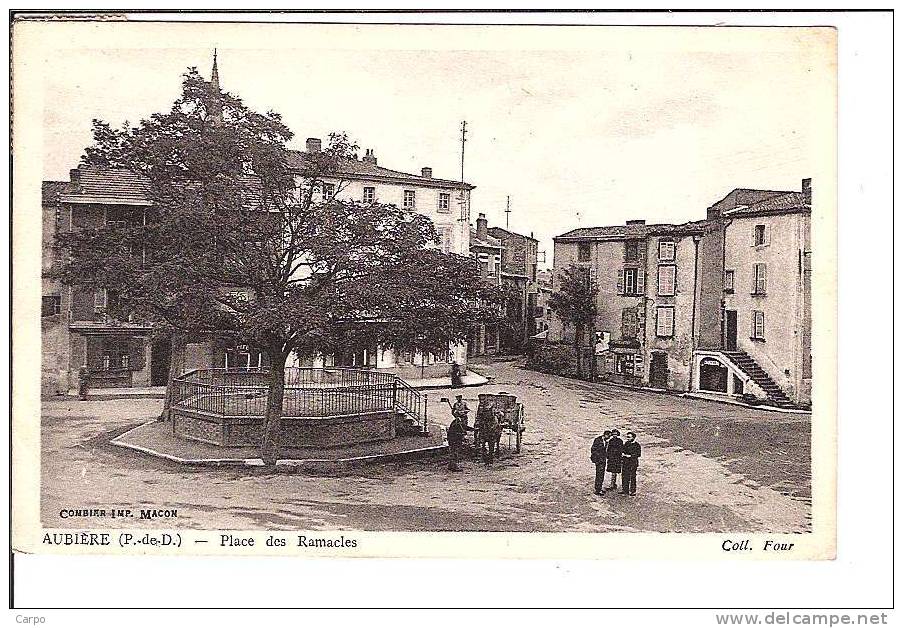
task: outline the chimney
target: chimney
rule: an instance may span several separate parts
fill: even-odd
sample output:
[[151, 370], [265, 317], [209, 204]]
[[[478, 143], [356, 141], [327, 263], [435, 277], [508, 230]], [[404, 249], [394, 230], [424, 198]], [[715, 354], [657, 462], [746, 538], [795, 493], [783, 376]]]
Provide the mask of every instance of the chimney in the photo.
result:
[[627, 220], [625, 224], [629, 226], [634, 225], [636, 226], [641, 225], [645, 225], [645, 219], [637, 219], [633, 220]]
[[364, 157], [362, 158], [362, 162], [374, 165], [377, 165], [377, 159], [374, 153], [373, 149], [366, 149]]
[[80, 187], [80, 169], [75, 167], [74, 169], [70, 169], [69, 173], [70, 177], [70, 181], [78, 190]]
[[811, 178], [803, 178], [801, 186], [802, 192], [807, 193], [811, 193]]
[[431, 167], [423, 167], [421, 170], [421, 176], [424, 178], [432, 178], [432, 171]]
[[484, 213], [479, 213], [476, 223], [476, 227], [477, 235], [478, 239], [485, 241], [488, 239], [488, 222], [486, 218]]
[[306, 148], [307, 152], [312, 153], [316, 153], [321, 151], [322, 144], [320, 138], [306, 138]]

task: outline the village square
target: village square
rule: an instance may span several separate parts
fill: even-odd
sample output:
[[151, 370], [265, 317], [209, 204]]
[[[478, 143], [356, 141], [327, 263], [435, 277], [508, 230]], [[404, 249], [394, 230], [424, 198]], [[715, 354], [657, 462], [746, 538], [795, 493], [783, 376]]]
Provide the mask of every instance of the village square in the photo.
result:
[[460, 153], [460, 172], [388, 164], [365, 140], [334, 131], [327, 137], [296, 137], [278, 113], [258, 113], [239, 97], [243, 87], [223, 70], [225, 57], [212, 50], [207, 70], [188, 69], [173, 107], [131, 126], [95, 119], [92, 140], [64, 177], [43, 181], [42, 193], [41, 517], [47, 527], [117, 527], [118, 519], [81, 516], [99, 509], [160, 512], [162, 517], [133, 517], [132, 526], [234, 529], [507, 531], [804, 532], [811, 531], [811, 242], [812, 180], [803, 172], [752, 188], [732, 175], [719, 183], [721, 189], [673, 221], [647, 220], [644, 214], [609, 223], [603, 210], [549, 208], [557, 229], [550, 233], [541, 215], [518, 216], [518, 197], [480, 198], [481, 171], [467, 169], [474, 122], [460, 120], [452, 150]]

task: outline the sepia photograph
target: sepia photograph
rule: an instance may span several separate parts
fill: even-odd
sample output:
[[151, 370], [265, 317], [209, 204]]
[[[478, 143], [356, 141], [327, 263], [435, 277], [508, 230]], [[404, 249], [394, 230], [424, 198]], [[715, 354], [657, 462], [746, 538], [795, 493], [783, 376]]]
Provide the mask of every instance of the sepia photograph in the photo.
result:
[[[14, 220], [32, 225], [27, 246], [18, 247], [17, 313], [19, 374], [31, 393], [16, 393], [14, 412], [14, 543], [31, 551], [119, 552], [142, 541], [141, 552], [203, 553], [282, 542], [295, 554], [313, 548], [353, 553], [382, 538], [377, 555], [445, 555], [446, 532], [519, 555], [580, 553], [572, 543], [595, 543], [584, 557], [641, 557], [648, 543], [702, 543], [715, 558], [834, 558], [837, 30], [825, 27], [468, 26], [396, 24], [209, 24], [61, 19], [14, 24], [16, 129], [29, 137], [27, 149], [15, 144]], [[382, 533], [422, 533], [420, 545], [393, 545]]]

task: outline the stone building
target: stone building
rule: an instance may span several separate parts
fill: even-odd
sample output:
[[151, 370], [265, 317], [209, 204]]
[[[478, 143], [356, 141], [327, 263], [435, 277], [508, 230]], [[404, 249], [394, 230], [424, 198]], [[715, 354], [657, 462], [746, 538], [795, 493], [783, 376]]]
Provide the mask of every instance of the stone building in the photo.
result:
[[[484, 213], [479, 213], [476, 222], [476, 226], [469, 228], [470, 234], [470, 256], [477, 260], [480, 266], [482, 280], [495, 286], [502, 286], [502, 261], [503, 249], [501, 241], [488, 233], [488, 222]], [[500, 332], [498, 323], [482, 323], [472, 328], [468, 341], [468, 355], [472, 356], [493, 355], [498, 353], [500, 348]]]
[[[76, 386], [79, 368], [88, 367], [92, 387], [140, 387], [166, 384], [171, 362], [171, 339], [154, 334], [152, 327], [116, 311], [114, 295], [102, 290], [63, 286], [49, 274], [60, 262], [54, 242], [56, 233], [115, 222], [146, 222], [151, 205], [145, 181], [133, 173], [118, 169], [81, 166], [70, 171], [70, 181], [44, 181], [42, 188], [43, 246], [42, 309], [42, 393], [63, 394]], [[368, 149], [361, 159], [347, 161], [315, 191], [321, 200], [333, 197], [367, 203], [395, 204], [429, 216], [435, 224], [443, 251], [464, 255], [470, 255], [470, 196], [474, 186], [467, 183], [433, 177], [431, 168], [424, 167], [418, 175], [379, 166], [374, 152]], [[293, 364], [350, 366], [390, 370], [409, 378], [449, 376], [453, 362], [466, 367], [467, 349], [464, 343], [450, 344], [448, 351], [437, 355], [414, 352], [396, 352], [384, 347], [348, 347], [338, 355], [295, 357]], [[187, 345], [183, 365], [185, 369], [206, 367], [255, 368], [266, 366], [266, 355], [249, 345], [236, 346], [210, 341]], [[299, 173], [299, 183], [306, 159], [323, 148], [319, 139], [309, 138], [304, 151], [289, 151], [289, 165]], [[219, 90], [219, 76], [215, 58], [210, 85]]]
[[811, 402], [811, 244], [810, 239], [811, 181], [804, 178], [801, 191], [735, 190], [709, 208], [709, 221], [715, 225], [713, 240], [723, 242], [723, 251], [711, 251], [722, 256], [723, 264], [710, 264], [712, 272], [705, 284], [705, 301], [709, 308], [694, 361], [694, 390], [727, 395], [752, 395], [778, 406], [808, 406]]
[[[575, 229], [555, 238], [554, 269], [556, 280], [572, 264], [582, 267], [598, 289], [597, 316], [593, 329], [587, 330], [583, 346], [595, 345], [596, 377], [630, 384], [756, 399], [774, 406], [805, 407], [811, 403], [811, 245], [810, 240], [811, 182], [805, 178], [801, 191], [735, 189], [708, 209], [705, 220], [678, 225], [647, 225], [641, 220], [630, 220], [626, 225]], [[549, 340], [574, 342], [574, 330], [553, 316]], [[583, 359], [589, 367], [589, 349]]]
[[[582, 344], [588, 353], [594, 350], [596, 377], [621, 383], [687, 390], [693, 347], [694, 312], [698, 294], [698, 243], [704, 228], [699, 222], [680, 225], [646, 225], [644, 220], [630, 220], [626, 225], [575, 229], [554, 239], [554, 266], [557, 279], [571, 264], [584, 269], [597, 289], [597, 316], [592, 329], [586, 330]], [[554, 316], [549, 339], [574, 342], [574, 330]], [[589, 355], [582, 357], [586, 363], [593, 358]]]
[[528, 236], [499, 227], [490, 227], [487, 232], [493, 237], [498, 239], [502, 246], [501, 263], [501, 283], [509, 288], [511, 296], [505, 316], [506, 322], [501, 333], [502, 337], [500, 342], [505, 353], [518, 353], [523, 350], [525, 340], [537, 333], [537, 315], [541, 293], [538, 281], [538, 241], [532, 235]]

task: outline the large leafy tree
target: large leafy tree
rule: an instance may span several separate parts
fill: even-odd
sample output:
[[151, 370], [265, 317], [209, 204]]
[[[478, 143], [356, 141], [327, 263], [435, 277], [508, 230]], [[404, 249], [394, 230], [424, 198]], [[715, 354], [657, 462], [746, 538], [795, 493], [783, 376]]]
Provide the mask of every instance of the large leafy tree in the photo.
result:
[[357, 147], [342, 134], [333, 134], [326, 148], [290, 165], [286, 144], [293, 135], [275, 112], [255, 113], [236, 97], [207, 82], [192, 67], [184, 76], [182, 93], [169, 112], [154, 115], [135, 126], [115, 129], [105, 122], [94, 122], [94, 141], [82, 159], [88, 165], [127, 169], [143, 176], [153, 203], [151, 219], [143, 224], [115, 225], [69, 233], [60, 240], [71, 255], [63, 275], [67, 283], [103, 287], [116, 292], [123, 307], [170, 328], [182, 339], [212, 334], [258, 347], [269, 356], [270, 379], [261, 456], [268, 465], [276, 461], [284, 388], [284, 370], [289, 355], [331, 350], [361, 335], [386, 345], [432, 350], [464, 339], [470, 326], [494, 315], [500, 296], [480, 280], [478, 265], [469, 258], [436, 250], [436, 232], [428, 217], [390, 205], [366, 204], [341, 199], [342, 182], [333, 198], [322, 199], [324, 177], [335, 181], [344, 161], [356, 158]]
[[558, 290], [551, 295], [549, 302], [551, 308], [561, 320], [574, 326], [575, 332], [574, 338], [576, 357], [576, 370], [578, 379], [583, 377], [581, 356], [583, 339], [587, 328], [591, 328], [594, 323], [597, 311], [596, 304], [597, 288], [591, 281], [588, 269], [575, 265], [571, 265], [563, 272]]

